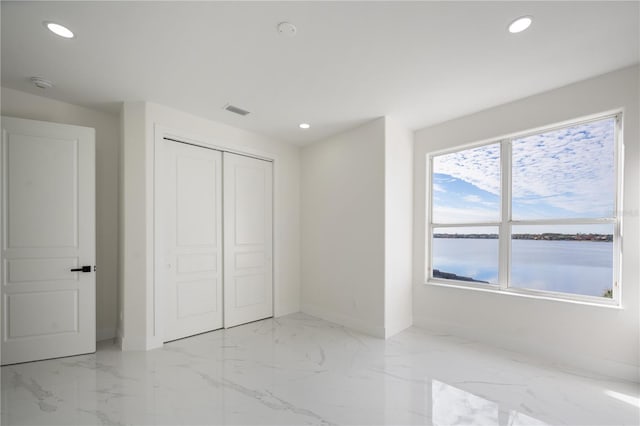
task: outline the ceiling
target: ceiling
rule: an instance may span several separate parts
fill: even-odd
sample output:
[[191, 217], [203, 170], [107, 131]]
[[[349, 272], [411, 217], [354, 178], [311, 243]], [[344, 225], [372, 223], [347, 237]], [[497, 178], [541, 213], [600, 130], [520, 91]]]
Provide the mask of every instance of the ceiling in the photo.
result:
[[[185, 2], [1, 2], [1, 81], [3, 86], [115, 113], [123, 101], [151, 101], [293, 143], [311, 143], [385, 114], [396, 118], [414, 130], [637, 63], [639, 62], [639, 2]], [[41, 22], [50, 20], [68, 26], [77, 36], [69, 41], [50, 34]], [[514, 18], [529, 14], [535, 19], [530, 29], [515, 36], [505, 29]], [[280, 21], [294, 22], [298, 30], [296, 37], [281, 37], [275, 28]], [[35, 88], [28, 80], [35, 75], [54, 81], [55, 87], [46, 90]], [[227, 102], [252, 112], [243, 118], [222, 109]], [[312, 124], [308, 131], [297, 128], [302, 121]]]

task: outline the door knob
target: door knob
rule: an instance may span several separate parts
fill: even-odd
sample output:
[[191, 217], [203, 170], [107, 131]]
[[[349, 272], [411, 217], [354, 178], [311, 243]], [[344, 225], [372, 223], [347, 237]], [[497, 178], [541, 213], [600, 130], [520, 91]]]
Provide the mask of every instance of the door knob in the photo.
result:
[[80, 268], [76, 268], [69, 270], [72, 272], [91, 272], [91, 266], [87, 265], [88, 266], [83, 266]]

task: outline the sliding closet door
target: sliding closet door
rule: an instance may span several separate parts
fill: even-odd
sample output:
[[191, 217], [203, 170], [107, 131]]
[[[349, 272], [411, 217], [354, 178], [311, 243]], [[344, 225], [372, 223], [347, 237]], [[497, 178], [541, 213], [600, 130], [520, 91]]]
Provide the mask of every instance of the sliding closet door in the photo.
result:
[[160, 145], [158, 168], [156, 176], [156, 208], [157, 228], [156, 279], [163, 296], [164, 340], [167, 341], [221, 328], [222, 322], [222, 152], [165, 140]]
[[273, 316], [272, 247], [272, 162], [224, 152], [224, 159], [224, 318], [225, 328]]

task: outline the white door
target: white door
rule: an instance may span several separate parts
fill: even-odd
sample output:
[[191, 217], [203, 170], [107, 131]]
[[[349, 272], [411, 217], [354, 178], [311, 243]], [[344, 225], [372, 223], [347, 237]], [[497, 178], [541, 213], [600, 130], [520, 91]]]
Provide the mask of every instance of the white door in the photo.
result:
[[2, 244], [1, 267], [2, 330], [1, 353], [2, 365], [86, 353], [95, 352], [95, 163], [94, 129], [81, 127], [2, 117], [1, 181], [2, 226], [0, 231]]
[[156, 184], [157, 249], [156, 256], [156, 280], [164, 296], [164, 342], [222, 328], [222, 159], [221, 152], [178, 142], [163, 140], [160, 145]]
[[224, 152], [224, 327], [229, 327], [273, 316], [272, 261], [272, 162]]

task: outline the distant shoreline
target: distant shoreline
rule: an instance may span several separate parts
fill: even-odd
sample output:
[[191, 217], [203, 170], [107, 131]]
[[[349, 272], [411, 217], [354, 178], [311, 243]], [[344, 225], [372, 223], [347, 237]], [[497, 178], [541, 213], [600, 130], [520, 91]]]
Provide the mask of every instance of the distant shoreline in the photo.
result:
[[[579, 241], [602, 242], [613, 242], [613, 234], [570, 234], [554, 233], [532, 234], [528, 234], [512, 234], [512, 240], [526, 240], [549, 241]], [[434, 238], [453, 239], [498, 239], [498, 234], [457, 234], [437, 233], [433, 235]]]

